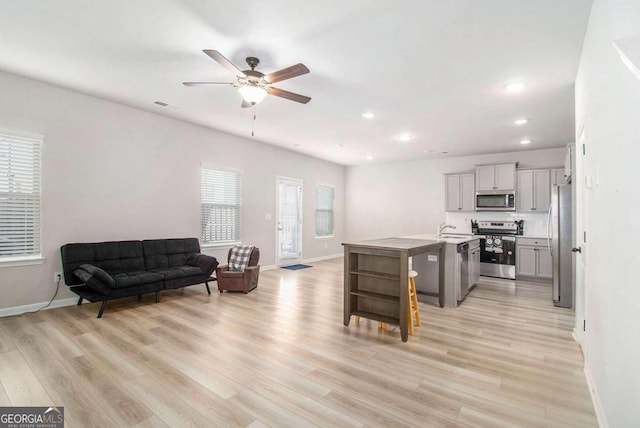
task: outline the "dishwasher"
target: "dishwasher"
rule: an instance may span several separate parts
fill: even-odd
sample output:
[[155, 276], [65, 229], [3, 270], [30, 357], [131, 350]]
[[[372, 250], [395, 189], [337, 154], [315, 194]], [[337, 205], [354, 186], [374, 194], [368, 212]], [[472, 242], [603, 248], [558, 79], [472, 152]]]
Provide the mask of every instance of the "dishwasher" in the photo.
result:
[[464, 242], [466, 243], [457, 244], [456, 251], [456, 264], [458, 268], [455, 271], [457, 275], [456, 282], [460, 286], [456, 287], [457, 293], [456, 297], [459, 303], [465, 298], [469, 291], [470, 286], [469, 263], [469, 242]]

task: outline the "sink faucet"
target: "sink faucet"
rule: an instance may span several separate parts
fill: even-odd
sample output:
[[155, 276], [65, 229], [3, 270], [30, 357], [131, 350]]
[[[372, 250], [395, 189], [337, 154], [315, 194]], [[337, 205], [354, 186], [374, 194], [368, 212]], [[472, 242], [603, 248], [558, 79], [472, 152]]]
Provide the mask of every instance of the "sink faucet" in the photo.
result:
[[439, 225], [438, 232], [438, 236], [440, 237], [445, 229], [449, 228], [454, 229], [456, 229], [456, 226], [452, 225], [448, 225], [448, 224], [443, 223]]

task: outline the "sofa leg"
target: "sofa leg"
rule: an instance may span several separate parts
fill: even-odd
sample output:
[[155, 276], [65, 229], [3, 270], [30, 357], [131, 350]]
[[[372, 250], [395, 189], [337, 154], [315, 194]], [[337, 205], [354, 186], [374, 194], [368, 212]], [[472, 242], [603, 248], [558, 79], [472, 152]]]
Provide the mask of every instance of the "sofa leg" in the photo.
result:
[[141, 301], [142, 299], [142, 294], [138, 294], [138, 301]]
[[159, 303], [159, 291], [156, 291], [155, 296], [156, 303]]
[[208, 282], [205, 282], [206, 289], [208, 294], [210, 295], [211, 293], [210, 288], [208, 284]]
[[97, 318], [102, 318], [102, 316], [107, 304], [107, 300], [103, 300], [102, 303], [101, 307], [98, 314]]
[[77, 303], [77, 305], [81, 305], [83, 300], [83, 297], [79, 297], [79, 299]]

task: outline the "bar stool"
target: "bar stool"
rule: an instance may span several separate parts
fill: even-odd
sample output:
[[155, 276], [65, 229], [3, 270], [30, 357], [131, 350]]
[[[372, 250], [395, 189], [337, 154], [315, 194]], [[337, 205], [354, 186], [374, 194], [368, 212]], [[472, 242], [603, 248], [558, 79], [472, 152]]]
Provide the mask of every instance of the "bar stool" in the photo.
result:
[[[388, 325], [389, 324], [378, 321], [378, 328], [386, 330]], [[355, 316], [355, 322], [358, 323], [360, 322], [360, 316]]]
[[414, 335], [414, 318], [415, 320], [415, 326], [421, 326], [420, 313], [418, 304], [414, 278], [418, 276], [417, 272], [413, 270], [409, 270], [409, 299], [408, 312], [409, 335]]

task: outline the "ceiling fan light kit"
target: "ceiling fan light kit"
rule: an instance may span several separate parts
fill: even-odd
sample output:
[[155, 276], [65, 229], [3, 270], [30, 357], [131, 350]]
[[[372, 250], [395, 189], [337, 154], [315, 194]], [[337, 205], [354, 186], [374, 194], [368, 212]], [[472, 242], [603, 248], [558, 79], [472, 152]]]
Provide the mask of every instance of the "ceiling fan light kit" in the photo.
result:
[[268, 94], [268, 93], [265, 89], [258, 85], [247, 84], [246, 86], [242, 86], [238, 89], [241, 95], [245, 101], [253, 106], [261, 102]]
[[254, 69], [261, 63], [257, 57], [247, 57], [246, 61], [250, 68], [249, 70], [241, 70], [232, 63], [219, 52], [215, 50], [206, 49], [202, 51], [236, 76], [236, 82], [231, 83], [227, 82], [182, 82], [186, 86], [230, 85], [237, 87], [243, 99], [242, 107], [249, 107], [254, 106], [259, 103], [268, 95], [272, 95], [305, 104], [309, 102], [312, 98], [270, 86], [274, 83], [296, 77], [311, 72], [304, 64], [300, 63], [271, 73], [267, 75]]

